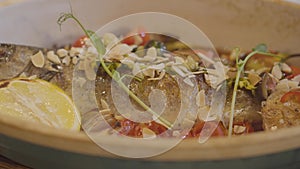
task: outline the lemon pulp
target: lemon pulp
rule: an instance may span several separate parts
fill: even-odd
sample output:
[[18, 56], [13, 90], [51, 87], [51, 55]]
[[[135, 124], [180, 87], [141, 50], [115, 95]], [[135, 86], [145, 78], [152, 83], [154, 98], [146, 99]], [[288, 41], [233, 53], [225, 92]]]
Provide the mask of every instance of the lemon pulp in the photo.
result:
[[62, 128], [74, 130], [80, 130], [80, 115], [70, 97], [64, 93], [64, 91], [55, 85], [43, 80], [37, 79], [18, 78], [16, 79], [8, 80], [0, 82], [0, 115], [5, 114], [19, 119], [31, 121], [41, 123], [58, 128]]

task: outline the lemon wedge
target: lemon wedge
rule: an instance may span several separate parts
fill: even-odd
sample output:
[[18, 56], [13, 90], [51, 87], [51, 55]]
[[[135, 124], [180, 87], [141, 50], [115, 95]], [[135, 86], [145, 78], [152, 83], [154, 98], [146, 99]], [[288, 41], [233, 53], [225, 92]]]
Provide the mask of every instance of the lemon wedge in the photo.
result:
[[61, 128], [73, 130], [80, 130], [80, 115], [73, 102], [69, 96], [65, 94], [63, 90], [56, 86], [46, 81], [38, 79], [18, 78], [12, 80], [0, 81], [0, 116], [4, 114], [20, 119], [41, 123], [57, 128]]

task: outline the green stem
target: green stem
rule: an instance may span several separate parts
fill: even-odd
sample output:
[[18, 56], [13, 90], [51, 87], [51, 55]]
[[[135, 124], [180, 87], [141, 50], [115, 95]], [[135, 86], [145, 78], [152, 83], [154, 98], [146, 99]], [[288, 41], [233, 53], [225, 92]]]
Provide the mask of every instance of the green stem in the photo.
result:
[[86, 36], [90, 38], [93, 44], [96, 48], [99, 54], [99, 57], [101, 65], [105, 71], [112, 79], [116, 81], [121, 88], [134, 100], [143, 108], [147, 111], [151, 113], [159, 119], [168, 129], [172, 128], [172, 124], [170, 122], [163, 118], [158, 114], [154, 111], [142, 101], [126, 86], [118, 76], [114, 76], [113, 74], [114, 73], [110, 71], [103, 59], [101, 55], [102, 51], [98, 51], [100, 50], [96, 47], [97, 43], [94, 40], [89, 33], [80, 22], [78, 19], [71, 14], [71, 16], [70, 17], [74, 19], [79, 25], [86, 35]]
[[262, 52], [257, 51], [253, 51], [248, 55], [247, 56], [244, 60], [239, 63], [238, 56], [237, 57], [236, 61], [237, 69], [237, 73], [234, 85], [233, 94], [232, 98], [231, 107], [229, 123], [229, 129], [228, 137], [232, 137], [233, 123], [235, 108], [236, 98], [239, 82], [241, 74], [243, 71], [246, 64], [250, 58], [256, 54], [269, 55], [267, 56], [278, 57], [280, 56], [274, 54]]

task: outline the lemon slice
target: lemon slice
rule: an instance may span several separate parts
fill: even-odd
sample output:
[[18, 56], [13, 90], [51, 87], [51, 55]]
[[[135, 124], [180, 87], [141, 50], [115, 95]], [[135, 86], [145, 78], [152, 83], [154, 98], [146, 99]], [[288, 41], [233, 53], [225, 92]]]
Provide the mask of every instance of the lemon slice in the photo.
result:
[[73, 102], [70, 97], [65, 94], [63, 90], [56, 86], [46, 81], [38, 79], [16, 78], [18, 79], [14, 79], [0, 82], [0, 115], [5, 114], [17, 118], [45, 124], [57, 128], [62, 128], [74, 130], [80, 130], [80, 115], [77, 110]]

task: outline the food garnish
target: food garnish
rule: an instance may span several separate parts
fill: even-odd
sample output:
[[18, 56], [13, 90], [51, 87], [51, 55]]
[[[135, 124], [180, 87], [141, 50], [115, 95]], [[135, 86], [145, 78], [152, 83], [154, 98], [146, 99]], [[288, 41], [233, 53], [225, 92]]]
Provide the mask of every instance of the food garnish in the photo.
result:
[[41, 123], [53, 127], [61, 129], [68, 129], [76, 131], [80, 131], [80, 115], [70, 97], [65, 94], [65, 92], [55, 85], [43, 80], [38, 79], [24, 78], [17, 78], [15, 79], [0, 81], [0, 114], [4, 114], [18, 119], [31, 121], [37, 123]]

